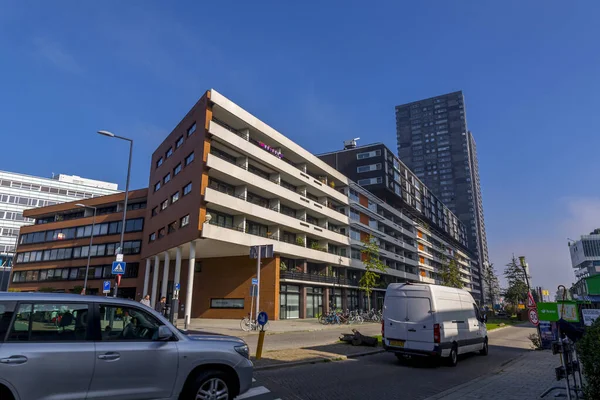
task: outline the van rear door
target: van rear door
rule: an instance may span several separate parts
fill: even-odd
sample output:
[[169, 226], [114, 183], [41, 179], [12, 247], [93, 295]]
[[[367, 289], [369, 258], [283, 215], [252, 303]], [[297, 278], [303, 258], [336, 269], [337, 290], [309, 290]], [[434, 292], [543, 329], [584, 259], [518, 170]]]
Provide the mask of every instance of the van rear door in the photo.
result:
[[407, 321], [406, 325], [407, 333], [407, 340], [406, 347], [411, 349], [427, 351], [433, 351], [434, 347], [433, 318], [430, 299], [423, 297], [407, 297]]
[[384, 310], [383, 314], [384, 324], [384, 332], [386, 343], [389, 346], [403, 348], [407, 339], [407, 298], [398, 296], [386, 296], [384, 303]]

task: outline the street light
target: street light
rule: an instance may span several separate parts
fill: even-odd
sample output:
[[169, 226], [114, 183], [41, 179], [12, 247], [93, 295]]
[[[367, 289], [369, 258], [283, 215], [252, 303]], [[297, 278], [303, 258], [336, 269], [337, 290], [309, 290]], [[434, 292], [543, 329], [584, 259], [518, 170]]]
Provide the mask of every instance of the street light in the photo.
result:
[[94, 233], [95, 225], [95, 220], [97, 211], [97, 207], [87, 205], [79, 203], [74, 205], [84, 208], [89, 208], [94, 210], [93, 215], [92, 226], [88, 254], [86, 269], [84, 281], [84, 286], [82, 292], [85, 296], [87, 289], [87, 285], [90, 263], [91, 253], [93, 242]]
[[528, 265], [525, 260], [525, 256], [521, 256], [517, 258], [519, 258], [520, 264], [524, 271], [525, 276], [527, 285], [528, 287], [528, 291], [532, 291], [531, 290], [528, 273]]
[[[129, 142], [129, 154], [127, 174], [126, 182], [125, 195], [122, 224], [120, 240], [120, 245], [121, 253], [123, 250], [123, 245], [125, 229], [126, 221], [126, 217], [128, 202], [129, 185], [130, 181], [131, 164], [132, 156], [133, 140], [131, 139], [116, 135], [111, 132], [103, 130], [96, 132], [101, 135], [113, 138], [124, 140]], [[117, 297], [118, 286], [118, 282], [115, 286], [113, 297]]]

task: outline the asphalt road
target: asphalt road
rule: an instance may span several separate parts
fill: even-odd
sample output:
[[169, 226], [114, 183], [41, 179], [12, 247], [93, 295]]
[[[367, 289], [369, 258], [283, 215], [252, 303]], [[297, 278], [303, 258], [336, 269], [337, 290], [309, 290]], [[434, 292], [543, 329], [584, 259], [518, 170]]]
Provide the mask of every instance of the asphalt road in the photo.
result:
[[531, 343], [526, 337], [535, 330], [531, 327], [522, 325], [490, 332], [490, 351], [487, 357], [476, 354], [460, 356], [458, 367], [454, 368], [428, 363], [421, 363], [405, 365], [399, 362], [393, 354], [384, 353], [341, 362], [322, 363], [274, 370], [257, 371], [254, 376], [260, 384], [266, 386], [278, 397], [285, 399], [307, 400], [318, 399], [378, 399], [423, 399], [469, 381], [500, 370], [503, 366], [529, 350]]

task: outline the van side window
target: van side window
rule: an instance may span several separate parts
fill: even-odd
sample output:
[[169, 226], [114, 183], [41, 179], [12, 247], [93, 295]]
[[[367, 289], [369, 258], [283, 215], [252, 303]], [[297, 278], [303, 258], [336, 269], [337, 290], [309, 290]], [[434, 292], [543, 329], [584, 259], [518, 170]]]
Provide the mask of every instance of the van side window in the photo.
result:
[[4, 341], [5, 335], [9, 329], [13, 314], [16, 303], [14, 302], [0, 302], [0, 342]]
[[51, 342], [78, 341], [82, 341], [86, 340], [86, 336], [88, 316], [88, 304], [36, 303], [38, 304], [21, 304], [17, 311], [17, 315], [8, 339], [10, 341]]
[[479, 320], [481, 320], [481, 316], [478, 306], [475, 304], [473, 304], [473, 305], [475, 312], [476, 318]]

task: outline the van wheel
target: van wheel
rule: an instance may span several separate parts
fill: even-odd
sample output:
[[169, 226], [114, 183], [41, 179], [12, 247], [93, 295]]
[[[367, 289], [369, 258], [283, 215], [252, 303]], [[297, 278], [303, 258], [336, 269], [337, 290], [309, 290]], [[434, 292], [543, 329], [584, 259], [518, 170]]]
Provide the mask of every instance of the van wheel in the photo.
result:
[[489, 349], [488, 348], [488, 338], [486, 337], [484, 341], [483, 347], [480, 351], [480, 355], [487, 356], [488, 354]]
[[458, 362], [457, 344], [453, 344], [448, 359], [448, 366], [452, 367], [456, 367]]

